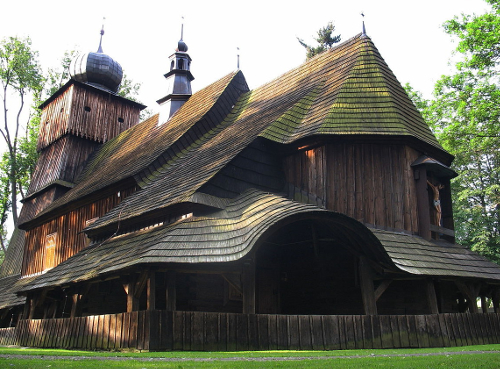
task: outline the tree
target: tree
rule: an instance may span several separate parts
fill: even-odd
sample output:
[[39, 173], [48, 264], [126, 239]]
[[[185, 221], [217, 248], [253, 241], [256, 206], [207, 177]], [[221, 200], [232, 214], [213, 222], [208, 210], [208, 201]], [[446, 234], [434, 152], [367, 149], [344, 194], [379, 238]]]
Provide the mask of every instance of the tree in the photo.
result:
[[[3, 124], [0, 128], [0, 133], [4, 140], [7, 147], [7, 161], [5, 170], [9, 183], [10, 206], [14, 225], [17, 226], [18, 212], [17, 205], [18, 199], [18, 195], [22, 190], [21, 171], [19, 157], [20, 134], [22, 129], [22, 114], [25, 107], [25, 100], [30, 93], [39, 97], [42, 89], [44, 79], [42, 75], [40, 66], [37, 59], [38, 53], [31, 48], [31, 42], [30, 38], [22, 39], [15, 37], [10, 37], [0, 42], [0, 80], [2, 91], [3, 108], [4, 112], [3, 117]], [[18, 100], [18, 105], [17, 112], [14, 119], [8, 114], [9, 110], [8, 98], [12, 96], [17, 96]], [[27, 121], [31, 121], [31, 113]]]
[[445, 149], [455, 156], [453, 167], [460, 175], [452, 181], [452, 188], [457, 241], [495, 261], [500, 262], [500, 95], [500, 80], [497, 73], [500, 60], [500, 11], [499, 0], [486, 0], [492, 7], [491, 11], [482, 15], [456, 17], [444, 24], [446, 32], [460, 39], [457, 49], [459, 57], [454, 75], [444, 76], [435, 84], [434, 98], [428, 101], [422, 98], [408, 86], [407, 91], [428, 122]]
[[317, 36], [314, 40], [320, 45], [314, 46], [308, 45], [301, 39], [297, 37], [297, 39], [302, 46], [306, 49], [306, 54], [307, 60], [322, 52], [328, 49], [332, 48], [333, 44], [337, 43], [341, 41], [341, 35], [332, 36], [332, 34], [335, 30], [335, 27], [331, 21], [324, 27], [320, 28], [317, 32]]

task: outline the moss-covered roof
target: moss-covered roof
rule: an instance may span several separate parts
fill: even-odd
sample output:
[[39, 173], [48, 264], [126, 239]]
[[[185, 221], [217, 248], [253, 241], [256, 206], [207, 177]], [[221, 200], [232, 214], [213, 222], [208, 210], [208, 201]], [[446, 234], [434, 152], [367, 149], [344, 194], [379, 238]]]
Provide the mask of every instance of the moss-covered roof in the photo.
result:
[[368, 228], [355, 220], [342, 214], [324, 210], [316, 206], [295, 202], [281, 196], [252, 189], [229, 201], [221, 199], [220, 203], [224, 208], [208, 216], [186, 218], [173, 223], [115, 237], [92, 245], [57, 266], [20, 287], [21, 291], [57, 286], [99, 278], [129, 268], [153, 264], [170, 263], [174, 265], [208, 263], [235, 262], [243, 258], [272, 232], [283, 225], [302, 220], [319, 221], [327, 228], [331, 239], [340, 238], [348, 231], [349, 246], [355, 253], [364, 255], [390, 271], [414, 275], [466, 277], [500, 281], [500, 266], [493, 263], [459, 245], [442, 245], [411, 235]]
[[[265, 232], [282, 221], [301, 217], [330, 219], [339, 224], [346, 223], [359, 234], [370, 233], [362, 224], [342, 214], [326, 211], [316, 206], [295, 202], [281, 196], [252, 189], [229, 201], [221, 199], [220, 203], [225, 205], [223, 209], [208, 216], [185, 218], [174, 223], [115, 237], [106, 241], [95, 243], [37, 278], [21, 290], [27, 290], [87, 280], [142, 264], [179, 263], [184, 264], [230, 262], [239, 260], [249, 253]], [[373, 236], [373, 258], [377, 258], [384, 251]], [[369, 247], [366, 253], [370, 253]]]
[[372, 230], [374, 234], [380, 241], [396, 266], [401, 270], [411, 274], [432, 276], [474, 278], [479, 278], [493, 280], [500, 282], [500, 266], [461, 245], [428, 241], [420, 237], [404, 234], [379, 230]]
[[400, 137], [413, 137], [440, 150], [441, 147], [397, 80], [389, 69], [368, 37], [360, 35], [339, 46], [322, 54], [271, 82], [250, 92], [242, 94], [229, 115], [219, 125], [224, 126], [204, 142], [198, 142], [187, 147], [182, 156], [178, 156], [145, 182], [141, 182], [142, 189], [93, 224], [89, 229], [96, 233], [98, 229], [108, 228], [119, 221], [125, 221], [151, 213], [183, 201], [207, 182], [258, 136], [284, 144], [308, 137], [322, 135], [373, 135]]

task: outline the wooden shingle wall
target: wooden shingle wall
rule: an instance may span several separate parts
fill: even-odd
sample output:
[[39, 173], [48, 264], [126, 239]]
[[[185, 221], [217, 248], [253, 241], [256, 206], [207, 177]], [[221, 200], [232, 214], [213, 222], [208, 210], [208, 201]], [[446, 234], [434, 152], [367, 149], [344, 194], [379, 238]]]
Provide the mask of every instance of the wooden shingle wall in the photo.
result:
[[72, 136], [66, 135], [42, 151], [39, 158], [30, 183], [28, 194], [33, 193], [53, 182], [59, 180], [75, 183], [76, 177], [80, 174], [87, 159], [91, 153], [98, 147], [98, 143]]
[[90, 220], [100, 217], [128, 196], [135, 191], [135, 186], [112, 194], [105, 198], [88, 205], [83, 206], [32, 229], [26, 232], [26, 240], [22, 270], [22, 275], [29, 275], [42, 272], [44, 269], [44, 245], [46, 237], [51, 234], [57, 232], [58, 234], [58, 239], [56, 247], [55, 265], [59, 264], [88, 245], [88, 239], [82, 231], [86, 226]]
[[65, 134], [70, 133], [76, 136], [89, 139], [98, 142], [105, 142], [138, 123], [140, 111], [139, 105], [94, 88], [75, 83], [70, 86], [42, 110], [41, 124], [37, 149], [41, 150]]
[[418, 232], [417, 210], [416, 203], [415, 183], [410, 165], [419, 156], [416, 151], [406, 146], [400, 145], [383, 145], [377, 144], [331, 143], [316, 148], [296, 153], [285, 158], [284, 163], [285, 173], [287, 181], [302, 191], [323, 200], [327, 209], [345, 214], [361, 222], [379, 226], [405, 230], [411, 232]]

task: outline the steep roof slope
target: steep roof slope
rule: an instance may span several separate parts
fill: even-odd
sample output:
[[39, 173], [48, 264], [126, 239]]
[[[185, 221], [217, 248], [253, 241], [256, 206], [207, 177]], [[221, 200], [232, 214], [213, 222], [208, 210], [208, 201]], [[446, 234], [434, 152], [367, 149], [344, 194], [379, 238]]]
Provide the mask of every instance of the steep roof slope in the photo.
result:
[[[158, 114], [124, 132], [106, 143], [92, 156], [74, 188], [42, 212], [35, 216], [38, 217], [49, 213], [58, 207], [63, 206], [120, 181], [138, 174], [144, 170], [162, 154], [176, 143], [190, 140], [195, 141], [204, 135], [216, 121], [221, 120], [230, 110], [232, 106], [241, 93], [249, 90], [243, 75], [239, 70], [231, 73], [193, 95], [175, 115], [166, 124], [158, 125]], [[26, 223], [34, 219], [27, 219]]]
[[174, 204], [183, 202], [209, 180], [257, 137], [262, 136], [279, 143], [290, 143], [303, 138], [320, 135], [375, 135], [412, 137], [438, 150], [443, 150], [432, 133], [368, 37], [359, 35], [318, 56], [265, 85], [241, 96], [231, 112], [221, 124], [228, 127], [214, 135], [210, 140], [187, 148], [185, 154], [166, 166], [136, 193], [89, 227], [91, 233], [103, 228], [109, 228], [119, 220], [124, 221], [160, 210]]

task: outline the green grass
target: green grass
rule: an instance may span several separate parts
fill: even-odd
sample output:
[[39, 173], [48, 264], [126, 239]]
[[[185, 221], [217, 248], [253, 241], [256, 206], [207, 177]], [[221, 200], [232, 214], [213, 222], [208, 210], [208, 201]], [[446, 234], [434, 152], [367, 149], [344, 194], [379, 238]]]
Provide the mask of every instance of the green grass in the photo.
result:
[[[99, 352], [64, 350], [27, 349], [23, 348], [0, 347], [0, 355], [57, 356], [55, 360], [44, 360], [37, 357], [27, 359], [16, 357], [0, 358], [0, 368], [51, 368], [159, 368], [315, 368], [454, 368], [458, 369], [475, 368], [498, 368], [500, 361], [500, 345], [484, 345], [449, 348], [384, 350], [350, 350], [328, 351], [263, 351], [241, 352], [156, 352], [152, 353], [124, 352]], [[452, 353], [448, 355], [428, 356], [400, 356], [416, 354], [434, 354], [437, 353]], [[454, 354], [465, 351], [494, 351], [490, 353]], [[125, 360], [99, 360], [103, 357], [120, 357]], [[276, 358], [272, 360], [261, 361], [257, 358]], [[160, 358], [181, 360], [183, 361], [164, 361]], [[306, 358], [298, 361], [285, 358]], [[327, 359], [314, 359], [314, 357], [332, 357]], [[202, 359], [206, 360], [213, 359], [213, 361], [197, 361]], [[230, 358], [241, 358], [238, 360], [230, 360]], [[154, 357], [154, 361], [147, 360]]]

